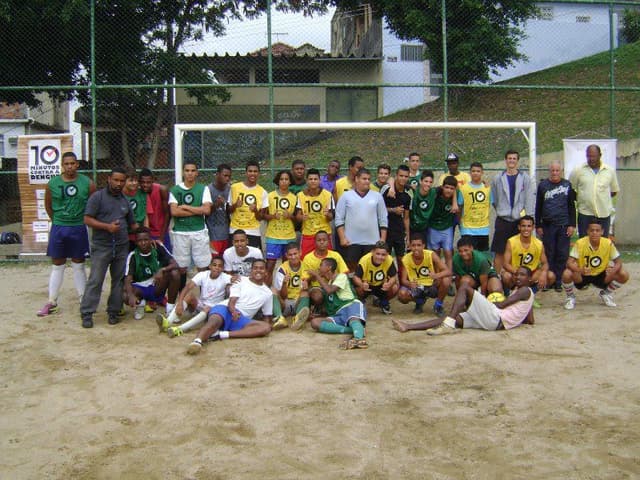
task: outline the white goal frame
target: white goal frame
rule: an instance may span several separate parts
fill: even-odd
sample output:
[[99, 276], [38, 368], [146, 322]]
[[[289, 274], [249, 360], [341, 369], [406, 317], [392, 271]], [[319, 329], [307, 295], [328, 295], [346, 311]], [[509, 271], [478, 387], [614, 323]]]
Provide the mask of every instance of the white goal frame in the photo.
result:
[[513, 129], [520, 130], [529, 144], [529, 174], [533, 180], [536, 176], [536, 122], [530, 122], [323, 122], [306, 122], [302, 123], [230, 123], [200, 124], [174, 124], [174, 133], [175, 184], [182, 182], [183, 151], [182, 147], [184, 133], [190, 131], [245, 131], [298, 130], [316, 130], [320, 131], [333, 130], [370, 130], [435, 129], [439, 130], [454, 129]]

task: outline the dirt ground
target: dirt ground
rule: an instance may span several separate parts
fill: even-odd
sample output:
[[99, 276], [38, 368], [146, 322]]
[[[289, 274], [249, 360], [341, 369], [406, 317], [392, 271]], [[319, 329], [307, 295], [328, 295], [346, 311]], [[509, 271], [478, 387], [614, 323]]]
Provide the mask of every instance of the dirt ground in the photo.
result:
[[[344, 352], [336, 348], [342, 337], [313, 333], [308, 326], [302, 333], [280, 331], [258, 340], [227, 340], [207, 345], [202, 355], [191, 357], [184, 352], [193, 335], [172, 339], [158, 333], [152, 314], [137, 323], [129, 314], [120, 326], [107, 326], [104, 299], [93, 330], [81, 329], [70, 268], [66, 272], [59, 314], [41, 319], [34, 314], [46, 299], [49, 265], [0, 267], [1, 358], [0, 477], [4, 479], [295, 479], [299, 478], [488, 479], [617, 479], [640, 477], [640, 302], [638, 295], [640, 264], [629, 265], [633, 280], [617, 293], [618, 309], [608, 309], [599, 302], [596, 290], [578, 292], [578, 307], [570, 314], [561, 307], [565, 295], [549, 291], [538, 296], [543, 306], [535, 311], [536, 326], [497, 332], [468, 331], [434, 339], [421, 332], [399, 333], [392, 329], [390, 320], [373, 308], [367, 329], [370, 349]], [[417, 319], [408, 308], [393, 302], [394, 318]]]

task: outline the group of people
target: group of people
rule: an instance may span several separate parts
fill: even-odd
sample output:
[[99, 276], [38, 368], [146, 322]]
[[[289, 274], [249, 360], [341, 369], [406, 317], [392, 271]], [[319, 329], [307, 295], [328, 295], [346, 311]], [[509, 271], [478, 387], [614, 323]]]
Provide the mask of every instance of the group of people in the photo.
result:
[[[152, 172], [112, 168], [105, 188], [98, 190], [88, 178], [78, 173], [78, 158], [70, 151], [62, 156], [62, 175], [52, 178], [45, 193], [45, 205], [52, 222], [47, 253], [52, 259], [48, 301], [37, 315], [55, 314], [67, 258], [71, 258], [83, 327], [92, 328], [107, 268], [112, 279], [107, 308], [108, 324], [118, 324], [128, 304], [137, 320], [156, 309], [165, 309], [155, 316], [160, 330], [174, 337], [201, 326], [187, 352], [198, 353], [206, 341], [267, 335], [273, 329], [290, 328], [298, 330], [308, 321], [319, 332], [351, 335], [341, 346], [346, 349], [367, 348], [365, 300], [369, 295], [384, 314], [391, 314], [391, 299], [414, 304], [414, 313], [420, 314], [431, 297], [435, 319], [416, 323], [393, 320], [393, 326], [400, 331], [426, 329], [433, 335], [455, 332], [461, 328], [506, 329], [532, 322], [536, 291], [553, 288], [566, 293], [565, 309], [575, 308], [575, 290], [592, 284], [600, 289], [600, 297], [607, 306], [615, 306], [613, 292], [629, 278], [608, 235], [613, 196], [619, 191], [615, 171], [602, 162], [600, 148], [593, 144], [586, 150], [587, 162], [564, 180], [559, 163], [549, 165], [549, 176], [537, 185], [519, 166], [519, 153], [511, 150], [505, 154], [506, 169], [487, 184], [481, 163], [472, 162], [468, 173], [460, 170], [456, 154], [447, 156], [447, 171], [436, 180], [432, 170], [421, 170], [420, 154], [413, 153], [395, 170], [383, 163], [373, 175], [359, 156], [350, 157], [346, 176], [340, 176], [340, 162], [331, 161], [325, 174], [299, 160], [273, 177], [275, 189], [269, 192], [259, 184], [260, 164], [248, 161], [242, 181], [232, 182], [232, 167], [220, 164], [210, 185], [198, 182], [198, 165], [184, 162], [181, 182], [170, 188], [154, 182]], [[444, 300], [456, 290], [450, 315], [445, 316]], [[496, 212], [493, 240], [489, 243], [491, 206]], [[92, 264], [88, 280], [83, 265], [90, 251]], [[577, 222], [580, 239], [569, 246]], [[187, 271], [193, 266], [199, 272], [187, 281]], [[86, 226], [93, 229], [90, 249]], [[454, 252], [455, 229], [461, 233]]]

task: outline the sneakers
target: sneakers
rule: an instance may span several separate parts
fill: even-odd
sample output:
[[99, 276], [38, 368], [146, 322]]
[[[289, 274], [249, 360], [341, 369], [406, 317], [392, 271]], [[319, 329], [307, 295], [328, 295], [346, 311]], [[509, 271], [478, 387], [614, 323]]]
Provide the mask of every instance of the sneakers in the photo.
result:
[[82, 327], [85, 328], [92, 328], [93, 326], [93, 324], [92, 315], [84, 315], [86, 316], [82, 316]]
[[451, 297], [453, 297], [456, 295], [456, 291], [455, 286], [454, 284], [451, 284], [448, 289], [447, 295]]
[[167, 330], [168, 337], [171, 338], [181, 336], [185, 333], [183, 331], [180, 327], [176, 326], [174, 327], [168, 327]]
[[445, 313], [444, 308], [442, 304], [434, 303], [433, 308], [433, 312], [439, 317], [441, 317], [445, 315]]
[[166, 317], [162, 314], [157, 314], [156, 317], [156, 322], [158, 326], [160, 334], [161, 333], [163, 333], [167, 331], [170, 325], [167, 317]]
[[280, 316], [276, 318], [276, 320], [272, 326], [273, 330], [278, 330], [283, 329], [288, 327], [288, 323], [285, 317], [284, 316]]
[[189, 345], [187, 349], [187, 353], [190, 355], [196, 355], [200, 353], [203, 347], [202, 342], [199, 338], [194, 339]]
[[48, 302], [37, 312], [37, 316], [42, 317], [47, 316], [51, 314], [58, 313], [59, 309], [58, 305], [52, 302]]
[[303, 307], [300, 312], [295, 315], [291, 328], [294, 330], [300, 330], [304, 324], [307, 320], [310, 314], [310, 310], [309, 307]]
[[346, 340], [339, 345], [339, 348], [343, 350], [362, 349], [367, 349], [369, 345], [366, 338], [362, 338], [358, 339], [354, 338], [351, 338]]
[[108, 324], [110, 325], [114, 325], [118, 324], [121, 320], [118, 314], [115, 314], [109, 313], [108, 318]]
[[458, 333], [459, 329], [452, 327], [448, 326], [447, 324], [443, 322], [440, 326], [427, 330], [427, 334], [431, 336], [438, 336], [442, 335]]
[[617, 305], [614, 301], [613, 296], [611, 293], [605, 290], [601, 290], [599, 293], [600, 298], [607, 307], [616, 307]]
[[144, 318], [145, 314], [145, 305], [137, 305], [134, 311], [134, 315], [133, 315], [135, 320], [140, 320]]
[[389, 302], [388, 301], [385, 303], [381, 303], [380, 306], [381, 312], [386, 315], [391, 315], [392, 313]]
[[156, 310], [155, 305], [152, 305], [148, 303], [144, 306], [144, 309], [145, 313], [152, 313]]
[[424, 303], [420, 303], [416, 302], [416, 304], [413, 310], [414, 315], [415, 314], [419, 314], [423, 313], [423, 311]]
[[564, 306], [565, 309], [568, 310], [572, 310], [574, 309], [576, 304], [576, 300], [575, 296], [568, 296], [566, 299]]
[[536, 299], [535, 298], [532, 304], [532, 307], [536, 309], [541, 308], [541, 306], [540, 302]]
[[554, 287], [555, 292], [561, 293], [563, 290], [563, 288], [561, 284], [560, 283], [556, 283]]

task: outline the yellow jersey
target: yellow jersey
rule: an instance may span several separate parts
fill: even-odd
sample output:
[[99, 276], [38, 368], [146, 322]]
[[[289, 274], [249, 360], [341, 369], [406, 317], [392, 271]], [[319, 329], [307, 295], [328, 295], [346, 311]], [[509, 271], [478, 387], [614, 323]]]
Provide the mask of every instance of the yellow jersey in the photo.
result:
[[350, 180], [348, 176], [340, 177], [336, 182], [334, 191], [336, 195], [336, 201], [347, 191], [353, 189], [353, 184], [351, 180]]
[[248, 232], [255, 231], [260, 229], [260, 222], [256, 217], [254, 212], [250, 210], [250, 206], [255, 204], [258, 211], [268, 206], [268, 202], [266, 190], [259, 185], [248, 187], [242, 182], [236, 182], [230, 186], [229, 200], [229, 204], [234, 205], [241, 198], [242, 204], [231, 214], [230, 223], [230, 231], [231, 233], [237, 229], [242, 229]]
[[488, 228], [490, 223], [491, 191], [490, 186], [483, 185], [478, 187], [471, 186], [469, 182], [458, 186], [463, 201], [462, 204], [462, 210], [461, 225], [466, 228]]
[[294, 300], [299, 298], [301, 289], [301, 283], [302, 265], [299, 265], [297, 270], [293, 270], [288, 261], [284, 261], [280, 266], [278, 270], [278, 274], [289, 275], [289, 279], [287, 283], [287, 299], [291, 299]]
[[[292, 218], [288, 218], [273, 219], [268, 221], [266, 233], [266, 237], [277, 240], [295, 240], [296, 237], [294, 224]], [[273, 215], [277, 213], [287, 211], [292, 217], [295, 210], [296, 202], [296, 195], [289, 191], [284, 197], [277, 190], [268, 193], [268, 213]]]
[[[314, 251], [313, 251], [306, 255], [302, 261], [302, 279], [305, 280], [309, 279], [308, 271], [313, 270], [318, 270], [321, 262], [324, 258], [332, 258], [336, 260], [337, 264], [336, 273], [348, 273], [348, 268], [342, 257], [339, 253], [328, 249], [326, 257], [318, 257]], [[314, 280], [309, 286], [319, 286], [318, 282]]]
[[528, 267], [532, 272], [536, 270], [540, 267], [542, 254], [544, 250], [543, 243], [538, 239], [532, 236], [529, 246], [525, 248], [520, 239], [520, 235], [516, 235], [508, 239], [511, 249], [511, 265], [515, 268], [522, 266]]
[[591, 245], [588, 237], [584, 237], [576, 241], [570, 252], [570, 256], [576, 259], [579, 267], [584, 268], [586, 267], [591, 269], [590, 275], [595, 276], [605, 271], [610, 261], [616, 260], [620, 255], [615, 246], [608, 238], [601, 238], [598, 247], [594, 249]]
[[[461, 186], [471, 182], [471, 178], [469, 173], [463, 171], [459, 171], [458, 175], [453, 175], [456, 179], [458, 183], [458, 188], [462, 187]], [[438, 181], [438, 185], [442, 186], [445, 178], [448, 176], [453, 176], [447, 172], [440, 176]]]
[[302, 223], [301, 234], [311, 236], [320, 231], [325, 231], [331, 235], [331, 221], [326, 218], [324, 211], [325, 209], [334, 210], [334, 205], [333, 196], [329, 191], [322, 189], [318, 195], [314, 196], [306, 195], [304, 190], [298, 193], [297, 198], [297, 208], [301, 210], [303, 214], [309, 216]]
[[435, 268], [433, 264], [433, 251], [424, 248], [423, 253], [423, 260], [418, 264], [415, 263], [411, 252], [404, 255], [402, 259], [402, 263], [406, 269], [409, 281], [415, 282], [419, 285], [426, 286], [428, 287], [433, 285], [434, 279], [429, 276], [430, 272], [435, 272]]
[[[372, 253], [370, 252], [362, 257], [358, 263], [359, 268], [356, 273], [360, 278], [371, 286], [380, 286], [391, 277], [395, 276], [397, 274], [391, 255], [388, 255], [385, 260], [381, 265], [375, 265], [372, 260]], [[358, 275], [360, 273], [360, 269], [362, 270], [361, 275]]]

